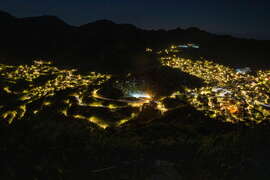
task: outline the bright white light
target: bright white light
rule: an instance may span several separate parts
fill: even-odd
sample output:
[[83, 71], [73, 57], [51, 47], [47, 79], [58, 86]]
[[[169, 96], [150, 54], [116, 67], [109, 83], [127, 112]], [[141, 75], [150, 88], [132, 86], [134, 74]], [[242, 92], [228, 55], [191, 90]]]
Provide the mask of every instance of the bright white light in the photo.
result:
[[139, 98], [151, 98], [151, 96], [145, 93], [132, 93], [130, 94], [132, 97]]
[[240, 74], [245, 74], [251, 72], [251, 68], [250, 67], [246, 67], [244, 68], [240, 68], [236, 69], [236, 72]]

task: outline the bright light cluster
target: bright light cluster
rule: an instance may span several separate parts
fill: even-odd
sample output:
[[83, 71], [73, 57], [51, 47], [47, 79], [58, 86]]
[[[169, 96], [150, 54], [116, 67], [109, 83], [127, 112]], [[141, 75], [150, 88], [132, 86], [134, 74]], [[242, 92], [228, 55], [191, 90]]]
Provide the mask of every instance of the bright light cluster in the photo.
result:
[[[143, 108], [146, 103], [155, 108], [162, 114], [175, 108], [181, 108], [181, 105], [167, 109], [162, 100], [169, 97], [152, 98], [153, 91], [149, 91], [149, 85], [143, 80], [129, 79], [125, 81], [115, 81], [113, 88], [121, 90], [124, 96], [122, 99], [112, 99], [99, 95], [98, 92], [101, 88], [103, 83], [110, 79], [112, 75], [102, 74], [92, 72], [85, 75], [79, 74], [76, 69], [60, 69], [53, 66], [51, 62], [39, 61], [34, 61], [33, 65], [25, 65], [13, 66], [0, 64], [0, 89], [1, 97], [7, 99], [1, 99], [0, 106], [0, 118], [9, 123], [15, 120], [21, 119], [30, 114], [34, 116], [39, 114], [48, 108], [52, 107], [59, 114], [66, 117], [88, 121], [102, 128], [106, 128], [112, 126], [120, 126], [139, 116]], [[183, 97], [188, 103], [212, 118], [217, 118], [230, 123], [244, 122], [249, 125], [250, 124], [260, 123], [270, 119], [270, 70], [266, 71], [258, 71], [251, 74], [251, 68], [243, 68], [235, 69], [206, 60], [194, 60], [178, 57], [182, 50], [175, 46], [171, 46], [170, 48], [157, 52], [160, 56], [161, 65], [178, 69], [191, 75], [201, 79], [206, 83], [204, 87], [192, 89], [187, 88], [182, 92], [174, 92], [169, 98]], [[68, 90], [68, 94], [59, 97], [64, 90]], [[131, 97], [137, 98], [137, 100], [130, 98]], [[146, 52], [153, 52], [149, 50]]]
[[121, 81], [116, 81], [114, 85], [115, 88], [119, 89], [124, 93], [122, 94], [126, 97], [145, 98], [151, 98], [151, 97], [148, 92], [149, 92], [148, 84], [143, 80], [140, 81], [135, 79], [129, 79], [131, 80]]
[[208, 85], [204, 87], [196, 89], [186, 89], [185, 95], [186, 95], [189, 102], [192, 105], [197, 109], [204, 112], [211, 117], [216, 118], [216, 117], [221, 118], [225, 121], [234, 123], [243, 121], [247, 124], [254, 123], [259, 123], [270, 119], [270, 71], [259, 71], [254, 75], [243, 73], [226, 66], [214, 63], [214, 62], [206, 60], [199, 60], [195, 61], [188, 59], [177, 57], [173, 54], [171, 54], [160, 58], [163, 65], [178, 69], [189, 74], [197, 77], [203, 80]]
[[[12, 66], [0, 64], [0, 92], [9, 99], [12, 95], [11, 105], [2, 101], [0, 105], [0, 118], [8, 123], [12, 123], [13, 121], [22, 119], [27, 115], [36, 116], [38, 115], [48, 108], [52, 108], [57, 113], [62, 116], [75, 119], [88, 121], [104, 129], [111, 126], [120, 126], [137, 117], [141, 110], [143, 105], [147, 100], [130, 101], [123, 99], [112, 99], [100, 96], [98, 91], [102, 84], [111, 78], [111, 75], [101, 74], [95, 72], [91, 72], [85, 75], [79, 74], [76, 69], [60, 69], [53, 66], [51, 62], [39, 61], [34, 61], [33, 65], [26, 65]], [[132, 94], [139, 98], [149, 98], [150, 96], [145, 93], [139, 94]], [[20, 85], [19, 81], [23, 81], [27, 86], [20, 88], [13, 88]], [[59, 95], [65, 90], [69, 90], [69, 93], [59, 97]], [[130, 113], [125, 112], [127, 108], [131, 108]], [[43, 82], [38, 81], [41, 76], [43, 80]], [[103, 113], [108, 113], [108, 115], [104, 117]]]
[[55, 67], [50, 66], [51, 62], [35, 61], [34, 60], [34, 64], [30, 66], [28, 65], [20, 65], [16, 67], [17, 66], [9, 66], [1, 64], [0, 67], [0, 74], [3, 79], [3, 77], [5, 78], [13, 80], [17, 80], [22, 79], [26, 81], [32, 81], [37, 78], [43, 75], [45, 75], [49, 73], [54, 74], [58, 72], [59, 70]]
[[161, 61], [162, 65], [168, 66], [174, 68], [180, 69], [181, 71], [185, 72], [202, 79], [207, 83], [225, 83], [231, 81], [231, 79], [236, 77], [236, 75], [238, 79], [244, 76], [241, 74], [237, 74], [234, 70], [234, 69], [221, 65], [215, 63], [211, 61], [206, 60], [202, 60], [194, 61], [190, 59], [188, 59], [177, 57], [161, 57]]
[[[0, 67], [0, 76], [3, 82], [7, 84], [6, 86], [1, 85], [0, 90], [17, 98], [10, 107], [1, 106], [0, 109], [1, 118], [10, 123], [14, 120], [23, 118], [26, 112], [30, 111], [34, 114], [36, 114], [46, 107], [52, 106], [52, 102], [49, 100], [44, 100], [38, 109], [29, 109], [28, 106], [36, 101], [49, 97], [53, 97], [56, 93], [62, 90], [73, 89], [77, 91], [77, 99], [73, 104], [80, 105], [82, 104], [81, 100], [83, 93], [87, 87], [92, 86], [100, 85], [112, 77], [108, 75], [92, 72], [86, 75], [81, 75], [76, 73], [76, 70], [59, 69], [51, 65], [51, 62], [38, 61], [34, 61], [32, 65], [9, 66], [1, 64]], [[12, 86], [16, 86], [18, 81], [19, 80], [23, 80], [27, 83], [27, 87], [21, 90], [13, 90]], [[39, 82], [34, 82], [34, 80], [42, 76], [46, 77], [54, 75], [52, 79], [50, 78], [40, 85]], [[64, 109], [58, 110], [63, 114], [67, 115], [68, 109], [72, 106], [72, 103], [68, 101], [64, 101], [69, 105]], [[104, 123], [100, 126], [105, 127]], [[71, 94], [70, 97], [74, 95]], [[90, 117], [85, 118], [89, 119]]]
[[152, 97], [148, 94], [143, 92], [134, 92], [136, 93], [131, 93], [130, 95], [131, 97], [140, 98], [150, 98]]

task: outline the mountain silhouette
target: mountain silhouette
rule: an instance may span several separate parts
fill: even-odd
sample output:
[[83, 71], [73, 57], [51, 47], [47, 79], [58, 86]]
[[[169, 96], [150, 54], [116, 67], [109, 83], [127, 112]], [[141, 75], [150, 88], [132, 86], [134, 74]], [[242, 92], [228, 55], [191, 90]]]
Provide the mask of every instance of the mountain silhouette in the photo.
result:
[[184, 29], [178, 28], [170, 30], [144, 30], [130, 24], [117, 24], [108, 20], [101, 20], [86, 24], [78, 27], [69, 25], [57, 17], [45, 15], [45, 16], [22, 18], [17, 18], [5, 12], [0, 11], [0, 23], [1, 27], [0, 32], [1, 43], [0, 48], [0, 63], [16, 64], [29, 63], [36, 59], [54, 60], [56, 64], [64, 66], [69, 66], [87, 70], [92, 70], [108, 72], [123, 72], [136, 71], [151, 67], [158, 63], [152, 57], [146, 56], [144, 50], [148, 47], [158, 49], [166, 47], [173, 44], [194, 43], [199, 44], [201, 48], [188, 53], [197, 57], [204, 57], [217, 62], [235, 67], [242, 66], [249, 66], [253, 68], [270, 68], [268, 61], [270, 57], [269, 53], [270, 47], [270, 41], [262, 41], [251, 39], [243, 39], [237, 38], [227, 35], [220, 35], [212, 34], [195, 27]]
[[35, 17], [31, 17], [21, 18], [20, 21], [22, 21], [24, 23], [28, 23], [37, 24], [35, 25], [39, 24], [43, 26], [50, 25], [54, 25], [55, 27], [59, 27], [70, 26], [68, 25], [63, 21], [57, 17], [55, 16], [44, 15], [44, 16]]
[[0, 21], [1, 25], [3, 23], [8, 23], [13, 22], [16, 18], [12, 16], [8, 13], [3, 11], [0, 11]]

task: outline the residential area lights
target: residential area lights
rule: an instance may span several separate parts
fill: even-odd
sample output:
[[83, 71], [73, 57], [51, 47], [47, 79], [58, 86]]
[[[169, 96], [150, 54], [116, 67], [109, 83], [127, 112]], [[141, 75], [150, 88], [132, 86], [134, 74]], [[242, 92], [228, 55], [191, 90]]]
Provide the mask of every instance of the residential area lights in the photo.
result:
[[251, 69], [249, 68], [243, 68], [235, 69], [206, 60], [194, 60], [178, 57], [173, 53], [171, 53], [160, 57], [161, 63], [165, 66], [178, 69], [189, 74], [197, 77], [203, 80], [206, 84], [206, 86], [200, 88], [190, 89], [187, 88], [184, 93], [187, 98], [189, 103], [197, 109], [204, 112], [210, 117], [223, 119], [224, 121], [234, 123], [239, 122], [243, 122], [247, 124], [260, 123], [270, 119], [270, 70], [262, 71], [258, 71], [250, 75]]
[[[149, 48], [146, 49], [148, 53], [157, 53], [160, 61], [162, 65], [177, 69], [204, 80], [204, 86], [197, 88], [186, 88], [181, 91], [177, 91], [166, 97], [160, 97], [154, 101], [149, 93], [143, 91], [139, 91], [135, 83], [124, 83], [121, 87], [125, 85], [123, 91], [131, 97], [137, 98], [139, 100], [121, 99], [112, 99], [100, 96], [97, 92], [107, 80], [111, 79], [112, 75], [93, 72], [83, 75], [79, 74], [76, 69], [60, 69], [56, 67], [50, 62], [40, 60], [35, 62], [31, 65], [23, 65], [15, 66], [0, 64], [0, 75], [1, 79], [0, 92], [8, 97], [12, 96], [12, 105], [3, 103], [0, 106], [0, 118], [9, 123], [23, 118], [28, 114], [37, 115], [45, 109], [57, 105], [56, 112], [65, 117], [76, 119], [82, 119], [95, 124], [99, 127], [104, 128], [112, 126], [121, 126], [129, 121], [138, 117], [144, 105], [148, 103], [161, 112], [162, 115], [173, 108], [167, 109], [162, 100], [166, 98], [179, 98], [184, 97], [187, 102], [198, 110], [203, 112], [207, 116], [227, 122], [234, 123], [242, 122], [248, 125], [261, 123], [270, 119], [270, 70], [251, 72], [251, 68], [241, 68], [235, 69], [206, 60], [194, 60], [180, 57], [181, 49], [176, 45], [157, 52]], [[100, 116], [85, 112], [90, 111], [96, 108], [100, 108], [107, 111], [111, 115], [116, 113], [117, 120], [111, 122]], [[72, 90], [67, 95], [56, 101], [51, 100], [64, 90]], [[127, 108], [133, 109], [130, 113], [119, 114], [120, 110]], [[49, 77], [44, 83], [39, 83], [38, 78]], [[84, 110], [74, 112], [75, 107], [82, 108]]]

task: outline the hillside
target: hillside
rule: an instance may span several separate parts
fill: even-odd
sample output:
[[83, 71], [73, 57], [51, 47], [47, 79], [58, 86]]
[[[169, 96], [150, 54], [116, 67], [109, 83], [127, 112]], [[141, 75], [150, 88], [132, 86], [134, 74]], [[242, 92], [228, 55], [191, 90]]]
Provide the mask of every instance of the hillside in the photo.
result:
[[[28, 63], [37, 58], [52, 60], [61, 65], [76, 66], [79, 64], [81, 69], [89, 69], [109, 72], [114, 71], [118, 73], [126, 69], [126, 72], [133, 71], [138, 68], [136, 62], [141, 58], [147, 64], [153, 65], [152, 60], [145, 57], [143, 53], [144, 49], [148, 47], [153, 48], [163, 48], [173, 44], [181, 44], [189, 42], [199, 44], [201, 48], [195, 52], [196, 56], [201, 56], [212, 60], [219, 63], [236, 67], [243, 66], [249, 66], [255, 68], [265, 68], [269, 67], [268, 60], [270, 56], [268, 52], [270, 49], [270, 45], [269, 41], [260, 41], [256, 40], [240, 39], [229, 36], [220, 36], [203, 31], [197, 28], [192, 28], [184, 29], [178, 28], [171, 30], [144, 30], [128, 24], [116, 24], [107, 20], [101, 20], [76, 27], [68, 25], [57, 17], [51, 16], [46, 16], [26, 18], [16, 18], [3, 12], [0, 14], [1, 24], [0, 34], [1, 38], [0, 52], [1, 52], [0, 62], [15, 63], [25, 62]], [[118, 69], [112, 68], [111, 66], [118, 67]]]

